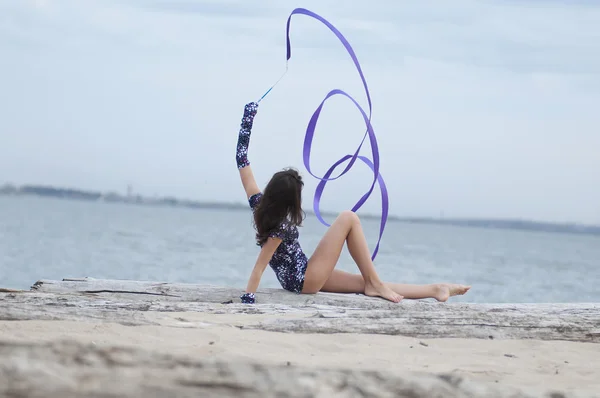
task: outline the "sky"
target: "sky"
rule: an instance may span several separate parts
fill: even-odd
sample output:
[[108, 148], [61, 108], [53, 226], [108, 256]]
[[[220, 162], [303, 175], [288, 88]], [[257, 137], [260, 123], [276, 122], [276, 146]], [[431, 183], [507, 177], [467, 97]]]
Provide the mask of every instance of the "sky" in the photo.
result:
[[[244, 203], [245, 198], [235, 162], [235, 150], [244, 103], [257, 100], [285, 70], [285, 22], [294, 7], [305, 7], [325, 17], [345, 35], [359, 57], [373, 101], [373, 124], [378, 141], [382, 175], [389, 190], [390, 213], [399, 216], [505, 218], [600, 224], [600, 1], [564, 0], [398, 1], [344, 2], [326, 0], [297, 2], [268, 0], [253, 2], [237, 0], [0, 0], [0, 183], [41, 184], [125, 193], [128, 183], [136, 193], [203, 200]], [[358, 74], [343, 47], [326, 27], [310, 17], [295, 15], [291, 24], [292, 55], [287, 75], [261, 103], [252, 134], [249, 157], [259, 185], [264, 186], [272, 174], [283, 167], [295, 166], [305, 177], [304, 204], [309, 211], [318, 180], [308, 174], [302, 160], [305, 130], [312, 113], [332, 88], [347, 91], [366, 109], [367, 103]], [[320, 176], [339, 158], [355, 151], [366, 129], [359, 112], [350, 101], [337, 96], [326, 103], [319, 122], [313, 146], [311, 169]], [[370, 186], [373, 173], [358, 162], [349, 173], [326, 186], [321, 209], [339, 211], [351, 207]], [[377, 214], [381, 207], [378, 188], [360, 211]], [[368, 143], [360, 154], [372, 157]]]

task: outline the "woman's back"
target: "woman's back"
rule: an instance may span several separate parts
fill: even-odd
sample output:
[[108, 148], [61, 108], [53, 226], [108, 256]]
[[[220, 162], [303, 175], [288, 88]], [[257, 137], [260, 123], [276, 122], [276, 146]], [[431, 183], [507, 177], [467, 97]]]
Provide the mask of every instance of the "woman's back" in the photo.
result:
[[[284, 289], [299, 293], [302, 291], [304, 276], [308, 261], [308, 259], [301, 247], [298, 239], [299, 235], [298, 227], [285, 218], [281, 223], [268, 233], [268, 237], [281, 239], [282, 241], [275, 252], [269, 264], [274, 271], [278, 280]], [[253, 195], [248, 199], [250, 207], [255, 215], [263, 196], [262, 192]]]

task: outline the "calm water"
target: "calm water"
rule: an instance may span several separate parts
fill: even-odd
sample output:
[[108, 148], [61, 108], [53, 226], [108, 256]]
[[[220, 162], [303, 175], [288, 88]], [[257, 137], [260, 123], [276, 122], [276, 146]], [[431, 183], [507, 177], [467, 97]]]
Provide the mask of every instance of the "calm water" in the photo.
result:
[[[222, 211], [133, 206], [129, 205], [70, 201], [30, 197], [0, 197], [0, 287], [27, 288], [36, 280], [86, 276], [108, 278], [219, 284], [244, 288], [258, 252], [254, 243], [249, 211]], [[387, 227], [376, 265], [383, 280], [409, 283], [426, 283], [438, 281], [453, 281], [473, 284], [470, 294], [457, 301], [480, 302], [600, 302], [600, 238], [591, 236], [410, 224], [391, 222]], [[310, 255], [326, 228], [309, 216], [301, 231], [301, 244]], [[371, 249], [377, 236], [378, 220], [363, 220]], [[280, 287], [272, 271], [267, 268], [260, 287]], [[342, 256], [339, 268], [351, 271], [357, 270], [346, 250]]]

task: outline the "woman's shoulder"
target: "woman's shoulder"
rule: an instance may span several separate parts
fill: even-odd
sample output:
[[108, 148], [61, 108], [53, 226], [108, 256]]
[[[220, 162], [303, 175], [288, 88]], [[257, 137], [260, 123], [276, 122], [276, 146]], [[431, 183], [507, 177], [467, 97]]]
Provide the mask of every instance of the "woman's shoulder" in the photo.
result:
[[298, 239], [299, 235], [297, 227], [288, 219], [284, 219], [269, 235], [271, 237], [275, 237], [279, 238], [283, 240], [291, 240]]

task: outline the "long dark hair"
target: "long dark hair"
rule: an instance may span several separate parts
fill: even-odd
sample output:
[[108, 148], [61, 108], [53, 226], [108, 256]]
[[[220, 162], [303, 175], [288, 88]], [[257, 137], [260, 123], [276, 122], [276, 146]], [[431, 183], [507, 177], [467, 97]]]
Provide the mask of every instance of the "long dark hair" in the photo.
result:
[[292, 225], [301, 226], [304, 218], [305, 214], [301, 206], [301, 195], [304, 184], [297, 170], [289, 168], [274, 174], [264, 190], [263, 195], [254, 213], [254, 225], [256, 229], [256, 237], [257, 245], [261, 246], [267, 241], [269, 234], [279, 226], [282, 222], [288, 218]]

